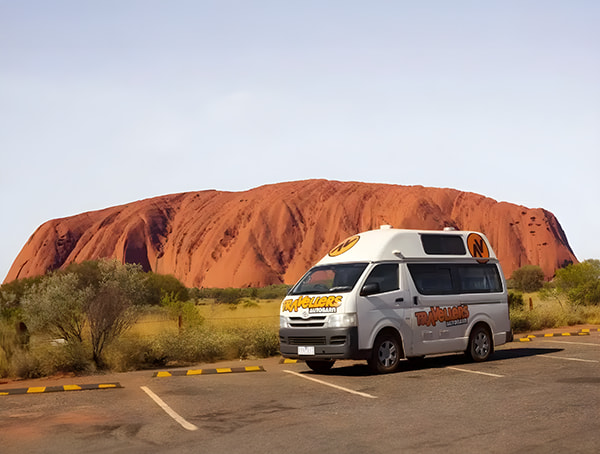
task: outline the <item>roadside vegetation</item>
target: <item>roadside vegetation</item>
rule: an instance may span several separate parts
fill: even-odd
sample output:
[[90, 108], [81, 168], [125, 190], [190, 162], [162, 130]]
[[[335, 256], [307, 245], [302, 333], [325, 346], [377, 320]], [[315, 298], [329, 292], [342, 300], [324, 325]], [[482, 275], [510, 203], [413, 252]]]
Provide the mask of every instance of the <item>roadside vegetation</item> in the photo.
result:
[[[143, 272], [140, 266], [106, 260], [74, 264], [63, 271], [57, 271], [46, 276], [19, 280], [0, 286], [0, 377], [34, 378], [61, 373], [81, 374], [102, 371], [124, 371], [158, 367], [181, 366], [202, 362], [239, 358], [266, 357], [278, 354], [279, 305], [289, 287], [281, 285], [262, 288], [188, 289], [173, 276]], [[517, 333], [580, 324], [600, 325], [600, 260], [587, 260], [558, 270], [552, 282], [546, 282], [539, 266], [525, 266], [515, 271], [509, 280], [509, 304], [513, 330]]]
[[174, 366], [225, 359], [272, 356], [278, 353], [278, 303], [288, 290], [287, 286], [274, 286], [258, 289], [188, 289], [174, 277], [143, 272], [140, 266], [109, 260], [99, 260], [70, 265], [66, 270], [54, 272], [42, 277], [19, 280], [0, 286], [0, 377], [34, 378], [60, 373], [91, 373], [99, 371], [123, 371], [157, 367]]
[[556, 271], [554, 278], [549, 282], [545, 282], [543, 273], [539, 267], [528, 265], [516, 270], [508, 281], [509, 291], [510, 316], [513, 329], [516, 333], [581, 324], [600, 325], [600, 260], [591, 259], [577, 264], [570, 264]]

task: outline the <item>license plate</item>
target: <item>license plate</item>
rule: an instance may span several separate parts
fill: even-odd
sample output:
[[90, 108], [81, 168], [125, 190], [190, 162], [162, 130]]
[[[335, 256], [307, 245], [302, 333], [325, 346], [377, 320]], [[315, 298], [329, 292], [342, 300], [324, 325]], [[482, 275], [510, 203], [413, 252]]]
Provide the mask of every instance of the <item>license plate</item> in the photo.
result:
[[298, 355], [314, 355], [315, 353], [314, 346], [298, 346]]

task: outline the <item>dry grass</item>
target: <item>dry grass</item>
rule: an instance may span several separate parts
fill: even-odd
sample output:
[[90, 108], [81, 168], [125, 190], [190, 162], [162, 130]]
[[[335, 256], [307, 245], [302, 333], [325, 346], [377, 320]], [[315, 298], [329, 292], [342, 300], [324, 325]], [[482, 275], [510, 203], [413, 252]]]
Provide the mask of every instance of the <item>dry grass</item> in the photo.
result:
[[[196, 307], [200, 315], [204, 320], [204, 327], [211, 329], [237, 329], [255, 326], [266, 327], [277, 330], [279, 326], [279, 314], [280, 300], [259, 300], [242, 302], [236, 305], [222, 304], [217, 304], [210, 300], [200, 300]], [[143, 315], [127, 334], [129, 336], [137, 336], [147, 338], [157, 336], [166, 332], [176, 334], [178, 330], [178, 322], [161, 311], [155, 310]]]
[[523, 295], [524, 305], [522, 309], [512, 310], [510, 314], [512, 326], [515, 333], [519, 333], [544, 329], [570, 326], [580, 324], [600, 325], [600, 306], [573, 306], [565, 301], [561, 302], [554, 300], [542, 300], [537, 293], [527, 293]]

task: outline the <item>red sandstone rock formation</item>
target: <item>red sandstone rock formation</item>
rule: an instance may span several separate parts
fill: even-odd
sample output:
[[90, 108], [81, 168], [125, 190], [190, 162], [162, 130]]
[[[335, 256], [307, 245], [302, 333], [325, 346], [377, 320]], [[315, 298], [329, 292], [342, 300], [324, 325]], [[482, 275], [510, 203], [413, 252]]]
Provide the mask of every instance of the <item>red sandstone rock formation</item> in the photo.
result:
[[396, 228], [441, 229], [445, 226], [484, 232], [490, 240], [507, 276], [525, 264], [540, 265], [548, 279], [566, 261], [576, 261], [563, 230], [553, 214], [541, 208], [533, 209], [493, 200], [477, 194], [448, 189], [319, 180], [308, 180], [264, 186], [243, 192], [202, 191], [163, 196], [47, 222], [38, 228], [25, 245], [14, 262], [5, 281], [38, 275], [78, 262], [105, 257], [141, 264], [145, 269], [164, 274], [172, 274], [189, 287], [242, 287], [294, 282], [333, 246], [350, 235], [389, 224]]

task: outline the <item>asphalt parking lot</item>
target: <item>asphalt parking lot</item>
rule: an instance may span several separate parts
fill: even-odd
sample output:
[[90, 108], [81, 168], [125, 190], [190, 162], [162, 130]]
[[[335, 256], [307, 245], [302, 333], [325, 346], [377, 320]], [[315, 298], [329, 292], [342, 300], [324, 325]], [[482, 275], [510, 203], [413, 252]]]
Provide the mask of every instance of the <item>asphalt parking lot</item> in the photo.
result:
[[462, 354], [427, 358], [416, 364], [406, 362], [399, 373], [373, 376], [364, 362], [339, 361], [328, 375], [313, 374], [303, 362], [284, 362], [279, 358], [227, 362], [190, 368], [80, 377], [69, 377], [0, 384], [0, 450], [3, 454], [18, 453], [124, 452], [275, 452], [298, 453], [314, 452], [375, 453], [400, 452], [528, 452], [597, 452], [600, 448], [600, 334], [538, 336], [499, 347], [490, 361], [470, 364]]

